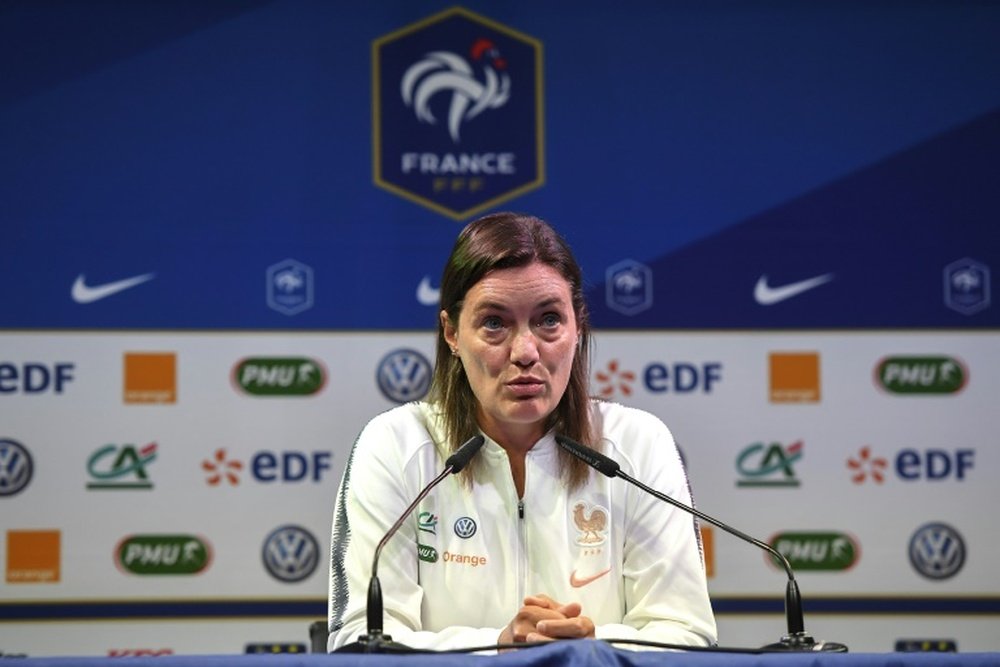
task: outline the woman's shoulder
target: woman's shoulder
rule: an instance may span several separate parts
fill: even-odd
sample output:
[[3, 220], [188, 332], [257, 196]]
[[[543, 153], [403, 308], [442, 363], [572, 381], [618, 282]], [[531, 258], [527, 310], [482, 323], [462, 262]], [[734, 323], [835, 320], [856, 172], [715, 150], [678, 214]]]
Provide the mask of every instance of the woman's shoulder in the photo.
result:
[[438, 441], [441, 430], [440, 414], [433, 404], [421, 401], [415, 401], [391, 408], [372, 417], [363, 428], [358, 439], [358, 445], [364, 447], [368, 443], [378, 443], [390, 440], [399, 444], [399, 452], [404, 458], [408, 458], [421, 448]]
[[621, 458], [634, 463], [648, 458], [661, 456], [664, 451], [675, 451], [675, 445], [673, 436], [666, 424], [657, 416], [645, 410], [598, 399], [591, 404], [595, 413], [595, 424], [603, 448], [608, 456]]
[[411, 426], [415, 423], [424, 423], [432, 412], [430, 404], [422, 401], [414, 401], [392, 407], [371, 417], [365, 427], [386, 428]]
[[666, 431], [670, 431], [659, 417], [647, 411], [615, 402], [594, 398], [591, 402], [591, 407], [596, 419], [599, 431], [606, 435], [610, 431], [642, 429], [647, 430], [652, 429]]

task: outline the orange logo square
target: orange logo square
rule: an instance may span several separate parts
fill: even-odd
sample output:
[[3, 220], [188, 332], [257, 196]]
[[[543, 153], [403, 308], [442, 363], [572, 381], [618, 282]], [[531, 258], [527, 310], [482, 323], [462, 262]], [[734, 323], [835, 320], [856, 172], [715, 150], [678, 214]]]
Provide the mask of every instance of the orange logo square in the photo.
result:
[[60, 551], [61, 533], [57, 530], [8, 530], [6, 536], [7, 548], [6, 579], [7, 583], [55, 583], [60, 581], [60, 568], [61, 556]]
[[124, 403], [158, 404], [176, 403], [176, 353], [124, 353]]
[[715, 574], [714, 543], [714, 532], [711, 527], [700, 525], [700, 529], [703, 552], [704, 564], [707, 578], [712, 578]]
[[821, 397], [820, 386], [820, 358], [818, 352], [803, 352], [799, 353], [770, 353], [770, 401], [780, 403], [819, 402]]

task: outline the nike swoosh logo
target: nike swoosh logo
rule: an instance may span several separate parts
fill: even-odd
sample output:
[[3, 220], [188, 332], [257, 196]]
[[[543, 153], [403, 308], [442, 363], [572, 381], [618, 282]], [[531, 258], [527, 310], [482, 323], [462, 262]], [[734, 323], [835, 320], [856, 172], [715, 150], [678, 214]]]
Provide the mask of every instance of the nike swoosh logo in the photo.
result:
[[610, 568], [591, 576], [578, 578], [575, 570], [571, 573], [569, 582], [571, 587], [578, 588], [585, 586], [602, 577], [610, 572]]
[[136, 286], [155, 278], [155, 273], [149, 273], [95, 286], [88, 286], [84, 274], [79, 274], [71, 288], [71, 297], [76, 303], [87, 304], [95, 302]]
[[419, 303], [426, 306], [433, 306], [438, 304], [440, 300], [440, 289], [432, 287], [430, 277], [424, 276], [417, 288], [416, 297]]
[[754, 288], [754, 298], [757, 303], [763, 306], [773, 305], [791, 298], [829, 282], [834, 278], [834, 274], [830, 273], [777, 287], [769, 287], [767, 275], [761, 275]]

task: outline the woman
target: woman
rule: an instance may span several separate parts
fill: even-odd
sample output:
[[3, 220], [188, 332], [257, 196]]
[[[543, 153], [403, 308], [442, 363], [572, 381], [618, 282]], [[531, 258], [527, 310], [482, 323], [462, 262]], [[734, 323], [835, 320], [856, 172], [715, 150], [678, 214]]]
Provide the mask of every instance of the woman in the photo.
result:
[[663, 423], [649, 413], [588, 398], [589, 325], [578, 266], [564, 241], [545, 223], [532, 217], [500, 212], [470, 223], [459, 235], [442, 277], [436, 365], [429, 402], [409, 403], [373, 418], [358, 437], [341, 484], [333, 525], [330, 603], [330, 650], [351, 642], [366, 631], [366, 595], [375, 545], [423, 487], [443, 470], [445, 457], [470, 437], [482, 432], [487, 442], [465, 471], [437, 485], [382, 551], [378, 575], [385, 598], [385, 632], [398, 642], [416, 648], [456, 648], [568, 638], [636, 639], [686, 645], [714, 644], [717, 630], [708, 597], [697, 527], [692, 517], [617, 479], [600, 476], [556, 445], [555, 433], [596, 448], [618, 461], [626, 472], [685, 503], [691, 503], [686, 477], [671, 435]]

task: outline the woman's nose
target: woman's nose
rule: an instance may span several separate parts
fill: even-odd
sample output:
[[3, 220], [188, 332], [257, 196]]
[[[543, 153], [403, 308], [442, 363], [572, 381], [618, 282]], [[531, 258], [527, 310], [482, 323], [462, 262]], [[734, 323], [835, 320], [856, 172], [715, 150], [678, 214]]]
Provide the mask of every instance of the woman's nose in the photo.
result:
[[512, 344], [511, 353], [511, 359], [513, 363], [523, 366], [535, 363], [538, 359], [538, 347], [535, 335], [529, 330], [519, 331], [515, 337]]

